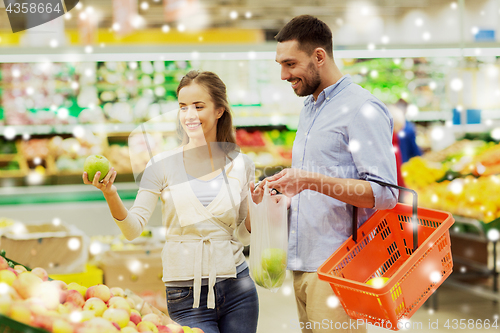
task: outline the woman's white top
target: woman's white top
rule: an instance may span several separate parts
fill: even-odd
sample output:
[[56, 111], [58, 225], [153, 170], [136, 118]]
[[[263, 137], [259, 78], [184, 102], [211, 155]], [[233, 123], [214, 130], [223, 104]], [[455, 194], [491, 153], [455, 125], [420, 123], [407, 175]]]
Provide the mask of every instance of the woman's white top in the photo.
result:
[[199, 307], [201, 278], [209, 278], [208, 308], [215, 308], [214, 285], [217, 277], [236, 278], [236, 267], [244, 262], [243, 246], [250, 243], [250, 234], [243, 223], [246, 218], [248, 209], [247, 195], [249, 182], [254, 180], [255, 166], [249, 157], [236, 151], [229, 153], [229, 157], [222, 173], [223, 182], [218, 194], [206, 207], [198, 200], [191, 187], [184, 167], [183, 146], [176, 149], [156, 155], [149, 162], [142, 176], [137, 197], [125, 220], [115, 220], [125, 237], [130, 240], [139, 236], [154, 210], [159, 196], [161, 200], [162, 214], [162, 222], [166, 229], [166, 241], [162, 251], [163, 277], [164, 282], [194, 280], [194, 308]]
[[190, 186], [197, 198], [204, 207], [206, 207], [215, 199], [221, 188], [224, 180], [223, 174], [222, 172], [215, 177], [207, 181], [199, 179], [188, 174], [187, 174], [189, 181]]

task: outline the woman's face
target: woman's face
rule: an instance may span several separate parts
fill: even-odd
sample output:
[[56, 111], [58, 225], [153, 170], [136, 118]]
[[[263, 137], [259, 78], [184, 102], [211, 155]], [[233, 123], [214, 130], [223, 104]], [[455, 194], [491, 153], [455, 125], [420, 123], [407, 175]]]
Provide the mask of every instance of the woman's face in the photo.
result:
[[182, 88], [179, 92], [178, 99], [180, 110], [179, 118], [182, 126], [190, 139], [202, 139], [202, 134], [207, 142], [212, 142], [216, 141], [217, 127], [217, 121], [222, 115], [224, 110], [221, 108], [216, 109], [211, 97], [207, 91], [202, 86], [192, 82], [191, 84]]

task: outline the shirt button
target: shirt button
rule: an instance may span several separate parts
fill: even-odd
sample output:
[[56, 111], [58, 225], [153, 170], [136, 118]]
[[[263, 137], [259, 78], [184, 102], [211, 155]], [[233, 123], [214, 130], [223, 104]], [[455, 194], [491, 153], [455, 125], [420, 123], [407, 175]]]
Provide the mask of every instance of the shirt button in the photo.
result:
[[303, 160], [303, 158], [300, 158], [300, 162], [304, 161]]
[[295, 211], [296, 213], [297, 209], [296, 207], [292, 209], [294, 210], [292, 211]]
[[295, 234], [295, 231], [293, 230], [290, 232], [293, 234]]

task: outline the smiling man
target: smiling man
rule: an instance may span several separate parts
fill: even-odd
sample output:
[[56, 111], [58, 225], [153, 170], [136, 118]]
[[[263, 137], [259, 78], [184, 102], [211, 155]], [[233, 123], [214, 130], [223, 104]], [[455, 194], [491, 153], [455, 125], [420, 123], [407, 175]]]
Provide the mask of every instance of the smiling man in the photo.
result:
[[[299, 96], [307, 96], [300, 117], [292, 155], [292, 167], [266, 179], [270, 188], [274, 188], [291, 198], [289, 213], [289, 234], [288, 269], [293, 270], [293, 282], [302, 332], [366, 332], [364, 325], [359, 328], [340, 306], [332, 307], [331, 298], [334, 294], [328, 283], [319, 280], [316, 270], [352, 233], [353, 206], [361, 207], [358, 211], [358, 225], [363, 224], [376, 209], [389, 209], [395, 206], [397, 201], [397, 191], [375, 184], [371, 179], [396, 184], [396, 164], [392, 144], [393, 121], [385, 105], [364, 89], [353, 82], [349, 75], [343, 76], [333, 60], [332, 32], [325, 23], [312, 16], [303, 15], [294, 18], [274, 37], [278, 41], [276, 61], [281, 65], [281, 79], [290, 82], [293, 90]], [[260, 184], [256, 191], [262, 191]]]

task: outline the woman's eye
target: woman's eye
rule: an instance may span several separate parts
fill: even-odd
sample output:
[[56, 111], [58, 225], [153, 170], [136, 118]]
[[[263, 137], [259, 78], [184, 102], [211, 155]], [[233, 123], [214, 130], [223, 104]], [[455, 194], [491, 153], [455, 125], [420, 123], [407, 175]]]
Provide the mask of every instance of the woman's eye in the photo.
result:
[[188, 107], [184, 106], [179, 108], [181, 109], [179, 110], [183, 111], [187, 111]]
[[196, 109], [199, 110], [203, 109], [203, 106], [196, 106]]

